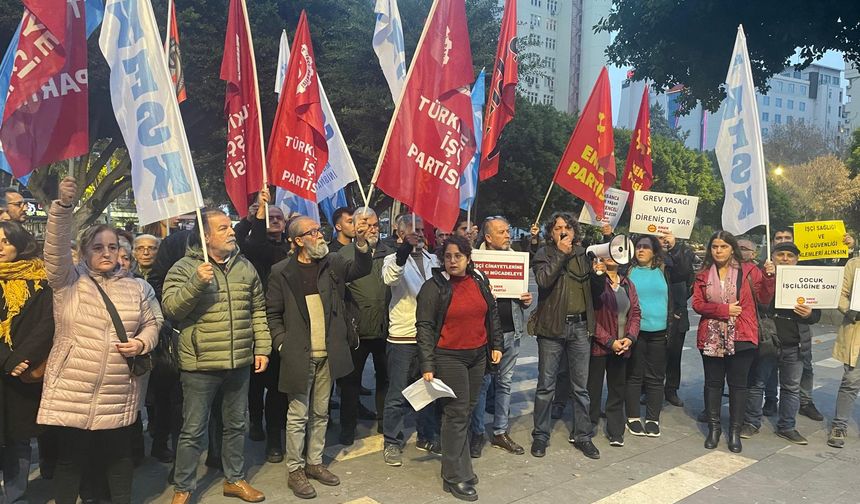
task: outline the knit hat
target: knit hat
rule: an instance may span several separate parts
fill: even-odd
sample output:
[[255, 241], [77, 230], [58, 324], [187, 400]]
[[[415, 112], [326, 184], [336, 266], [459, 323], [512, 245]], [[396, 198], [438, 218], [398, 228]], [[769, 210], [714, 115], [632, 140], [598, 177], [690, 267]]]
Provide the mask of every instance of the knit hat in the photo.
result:
[[773, 246], [772, 254], [782, 251], [787, 251], [791, 252], [797, 256], [799, 256], [800, 252], [797, 246], [792, 242], [783, 242]]

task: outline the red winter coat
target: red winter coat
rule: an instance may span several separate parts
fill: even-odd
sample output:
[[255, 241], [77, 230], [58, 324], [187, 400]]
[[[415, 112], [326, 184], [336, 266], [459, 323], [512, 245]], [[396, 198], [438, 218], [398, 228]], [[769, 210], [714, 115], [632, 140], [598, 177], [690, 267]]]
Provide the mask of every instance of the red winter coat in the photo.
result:
[[[739, 300], [742, 311], [736, 320], [736, 331], [735, 340], [751, 342], [758, 345], [758, 332], [757, 309], [750, 286], [752, 282], [758, 304], [768, 305], [773, 298], [775, 290], [775, 277], [764, 275], [758, 267], [745, 262], [742, 266], [743, 281], [740, 292]], [[693, 288], [693, 299], [692, 306], [695, 311], [701, 315], [698, 327], [697, 338], [697, 348], [702, 351], [707, 335], [707, 324], [709, 319], [729, 320], [729, 305], [725, 303], [718, 303], [708, 302], [706, 297], [709, 270], [703, 269], [696, 276]]]

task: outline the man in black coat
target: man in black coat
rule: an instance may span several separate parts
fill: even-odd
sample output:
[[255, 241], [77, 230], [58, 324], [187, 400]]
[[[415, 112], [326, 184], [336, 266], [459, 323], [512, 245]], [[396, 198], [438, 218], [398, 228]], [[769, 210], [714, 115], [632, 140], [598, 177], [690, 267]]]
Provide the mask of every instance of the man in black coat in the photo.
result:
[[[347, 317], [344, 299], [346, 284], [371, 273], [372, 259], [366, 237], [368, 228], [366, 219], [360, 219], [356, 226], [355, 259], [349, 260], [338, 254], [330, 254], [318, 223], [309, 217], [294, 219], [289, 228], [290, 236], [296, 248], [295, 255], [273, 266], [269, 279], [267, 297], [267, 316], [274, 346], [281, 355], [279, 390], [289, 395], [286, 452], [289, 475], [288, 486], [299, 498], [312, 498], [317, 494], [307, 478], [315, 479], [326, 485], [339, 485], [339, 479], [322, 464], [332, 380], [345, 376], [353, 370], [350, 347], [357, 345], [357, 336]], [[302, 456], [307, 436], [307, 460]]]

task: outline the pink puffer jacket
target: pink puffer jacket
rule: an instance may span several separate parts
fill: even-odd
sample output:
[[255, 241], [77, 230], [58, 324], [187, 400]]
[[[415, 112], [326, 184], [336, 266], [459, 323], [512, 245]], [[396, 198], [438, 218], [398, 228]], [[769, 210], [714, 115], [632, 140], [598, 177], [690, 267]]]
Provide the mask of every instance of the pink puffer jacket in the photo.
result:
[[119, 340], [103, 300], [94, 282], [99, 283], [116, 307], [128, 336], [140, 339], [144, 344], [144, 352], [150, 352], [157, 343], [157, 325], [155, 317], [140, 284], [132, 278], [120, 274], [102, 276], [92, 273], [83, 261], [76, 267], [72, 264], [71, 249], [72, 208], [63, 208], [55, 201], [50, 208], [47, 226], [44, 257], [49, 281], [54, 293], [54, 308], [55, 328], [54, 344], [47, 362], [40, 408], [37, 419], [39, 424], [61, 426], [90, 430], [113, 429], [131, 425], [136, 419], [142, 380], [131, 375], [126, 359], [116, 349]]

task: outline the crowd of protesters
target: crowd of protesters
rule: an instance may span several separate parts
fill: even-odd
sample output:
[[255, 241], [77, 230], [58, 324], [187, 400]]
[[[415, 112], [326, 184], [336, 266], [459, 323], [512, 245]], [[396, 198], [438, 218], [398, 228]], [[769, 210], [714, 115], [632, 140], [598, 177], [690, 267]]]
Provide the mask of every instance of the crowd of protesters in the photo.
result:
[[[202, 212], [202, 228], [137, 234], [97, 224], [72, 235], [79, 187], [66, 177], [49, 209], [43, 248], [25, 228], [27, 211], [23, 196], [13, 189], [3, 190], [0, 208], [0, 365], [0, 435], [5, 502], [25, 502], [31, 463], [31, 442], [37, 439], [41, 477], [53, 480], [55, 502], [131, 502], [133, 471], [144, 456], [144, 423], [151, 438], [150, 456], [169, 465], [174, 504], [189, 503], [196, 488], [198, 459], [206, 451], [206, 465], [223, 472], [223, 495], [260, 503], [266, 495], [246, 480], [245, 437], [264, 443], [267, 463], [286, 463], [285, 484], [298, 498], [315, 498], [315, 483], [336, 487], [342, 481], [322, 462], [331, 411], [339, 408], [339, 444], [353, 445], [360, 420], [375, 421], [383, 442], [382, 462], [402, 467], [410, 405], [401, 391], [417, 380], [442, 380], [457, 397], [440, 399], [415, 413], [416, 448], [441, 459], [441, 488], [461, 500], [476, 501], [479, 478], [473, 465], [486, 443], [514, 456], [526, 454], [510, 432], [512, 381], [523, 336], [536, 336], [539, 362], [529, 454], [542, 458], [550, 447], [553, 420], [572, 402], [573, 418], [568, 441], [588, 459], [601, 458], [594, 438], [605, 435], [609, 447], [623, 447], [625, 435], [660, 437], [663, 403], [681, 408], [681, 354], [690, 324], [688, 302], [699, 316], [696, 339], [704, 377], [704, 449], [716, 449], [722, 436], [721, 404], [727, 383], [729, 404], [728, 450], [742, 452], [742, 441], [760, 434], [763, 416], [778, 415], [775, 435], [800, 445], [808, 442], [795, 426], [798, 413], [823, 421], [812, 399], [811, 327], [822, 313], [801, 303], [791, 309], [775, 308], [775, 273], [779, 267], [799, 263], [791, 229], [776, 229], [772, 249], [758, 262], [755, 243], [721, 230], [710, 236], [701, 266], [689, 245], [673, 236], [634, 236], [626, 260], [587, 253], [578, 221], [571, 213], [557, 212], [526, 238], [538, 296], [523, 291], [517, 299], [495, 299], [490, 280], [472, 261], [473, 249], [512, 250], [511, 226], [503, 216], [487, 217], [480, 226], [463, 218], [451, 232], [427, 236], [420, 216], [398, 215], [386, 240], [380, 234], [380, 218], [371, 208], [338, 208], [332, 219], [336, 235], [329, 244], [318, 221], [302, 215], [285, 216], [263, 189], [246, 217], [235, 224], [217, 209]], [[860, 314], [849, 309], [858, 257], [841, 261], [845, 278], [838, 308], [843, 315], [832, 356], [845, 367], [826, 444], [839, 449], [846, 443], [848, 420], [860, 388]], [[370, 356], [375, 383], [366, 390], [361, 379]], [[853, 254], [854, 239], [843, 237]]]

